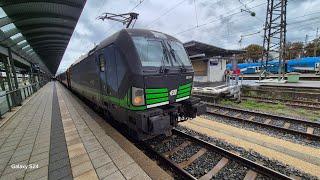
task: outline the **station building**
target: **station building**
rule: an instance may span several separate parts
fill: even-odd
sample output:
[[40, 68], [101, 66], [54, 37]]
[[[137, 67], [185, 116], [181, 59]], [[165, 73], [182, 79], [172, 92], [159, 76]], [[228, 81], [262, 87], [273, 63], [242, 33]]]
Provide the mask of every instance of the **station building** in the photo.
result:
[[218, 47], [200, 42], [196, 41], [190, 41], [183, 44], [191, 60], [195, 73], [194, 82], [219, 82], [224, 81], [224, 77], [226, 69], [226, 64], [234, 59], [235, 61], [235, 55], [245, 52], [241, 50], [229, 50]]

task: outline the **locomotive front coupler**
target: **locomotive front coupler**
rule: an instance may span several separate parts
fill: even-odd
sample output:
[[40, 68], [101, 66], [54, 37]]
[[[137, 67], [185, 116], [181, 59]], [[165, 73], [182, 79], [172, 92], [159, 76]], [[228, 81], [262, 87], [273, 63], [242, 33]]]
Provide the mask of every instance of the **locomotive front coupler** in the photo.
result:
[[169, 107], [164, 110], [170, 117], [170, 122], [173, 127], [174, 127], [178, 124], [178, 120], [181, 114], [182, 109], [182, 105], [177, 103], [173, 104], [172, 103]]
[[184, 109], [184, 113], [186, 117], [191, 118], [195, 118], [198, 114], [198, 116], [206, 113], [206, 104], [202, 103], [200, 98], [191, 97], [191, 98], [182, 102], [183, 107]]
[[131, 116], [133, 116], [135, 120], [136, 124], [136, 127], [143, 132], [152, 135], [157, 135], [164, 134], [164, 133], [172, 128], [170, 120], [170, 116], [165, 113], [164, 112], [161, 108], [152, 108], [154, 109], [149, 109], [144, 111], [136, 112], [132, 112]]

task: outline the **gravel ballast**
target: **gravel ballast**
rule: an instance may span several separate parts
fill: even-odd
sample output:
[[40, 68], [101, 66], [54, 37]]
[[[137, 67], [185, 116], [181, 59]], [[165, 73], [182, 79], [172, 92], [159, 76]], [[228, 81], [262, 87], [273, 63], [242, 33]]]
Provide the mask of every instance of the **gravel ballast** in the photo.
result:
[[222, 158], [222, 156], [216, 153], [210, 152], [206, 152], [206, 153], [193, 162], [192, 164], [185, 168], [185, 170], [194, 176], [198, 178], [208, 173]]
[[244, 119], [248, 119], [252, 116], [251, 115], [244, 113], [242, 114], [241, 114], [240, 118]]
[[177, 138], [173, 138], [168, 141], [168, 142], [160, 144], [159, 146], [159, 142], [155, 148], [154, 148], [157, 152], [162, 153], [169, 151], [173, 149], [183, 143], [185, 140], [184, 138], [176, 137]]
[[238, 114], [236, 113], [238, 112], [230, 111], [225, 115], [232, 116], [234, 116]]
[[277, 119], [278, 120], [272, 120], [270, 124], [278, 127], [283, 127], [286, 121], [281, 120]]
[[289, 128], [295, 130], [303, 132], [306, 132], [307, 130], [307, 126], [302, 124], [296, 124], [292, 123]]
[[[311, 120], [305, 117], [299, 116], [294, 116], [279, 114], [272, 112], [268, 112], [257, 110], [250, 109], [250, 111], [260, 113], [268, 114], [278, 116], [282, 117], [280, 116], [292, 118], [296, 118], [308, 121], [312, 121]], [[247, 110], [245, 108], [241, 108], [230, 105], [221, 105], [223, 106], [231, 108], [235, 108]], [[211, 107], [209, 108], [213, 109], [217, 109], [219, 108]], [[315, 122], [320, 122], [320, 119], [317, 121]]]
[[320, 128], [315, 128], [313, 134], [318, 135], [320, 136]]
[[[196, 136], [201, 139], [215, 145], [227, 150], [237, 152], [241, 156], [257, 162], [262, 162], [264, 166], [268, 167], [283, 174], [286, 174], [287, 176], [294, 175], [301, 177], [303, 179], [310, 179], [314, 180], [318, 179], [318, 178], [307, 173], [301, 171], [291, 166], [286, 165], [276, 160], [263, 156], [260, 154], [256, 152], [252, 151], [248, 151], [241, 147], [235, 146], [222, 140], [205, 135], [186, 128], [181, 126], [179, 126], [176, 128], [190, 135], [195, 136]], [[260, 179], [264, 179], [266, 178], [262, 178]]]
[[201, 146], [198, 146], [196, 145], [191, 144], [189, 145], [183, 149], [180, 150], [176, 152], [169, 156], [169, 158], [177, 163], [180, 163], [187, 160], [193, 155], [197, 153], [201, 148]]
[[251, 122], [246, 122], [244, 123], [237, 120], [233, 120], [233, 119], [220, 116], [212, 114], [205, 114], [207, 115], [202, 115], [203, 118], [215, 121], [234, 126], [235, 127], [240, 127], [249, 130], [262, 133], [274, 137], [279, 138], [290, 141], [295, 143], [299, 143], [313, 147], [319, 148], [320, 146], [320, 142], [315, 140], [309, 140], [301, 136], [290, 134], [287, 133], [282, 131], [267, 127], [250, 123]]
[[258, 116], [255, 116], [253, 120], [254, 121], [258, 122], [263, 123], [266, 121], [266, 118]]
[[231, 179], [236, 180], [243, 180], [247, 172], [248, 168], [242, 165], [235, 162], [236, 161], [230, 161], [232, 162], [227, 162], [229, 163], [212, 178], [213, 179], [218, 179], [229, 180]]

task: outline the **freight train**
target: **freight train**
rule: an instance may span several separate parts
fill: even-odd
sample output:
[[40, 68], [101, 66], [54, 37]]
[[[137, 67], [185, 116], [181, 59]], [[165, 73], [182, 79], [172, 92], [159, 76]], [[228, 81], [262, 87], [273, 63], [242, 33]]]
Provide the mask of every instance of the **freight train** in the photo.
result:
[[[317, 70], [320, 66], [320, 57], [304, 57], [306, 58], [294, 59], [286, 61], [284, 66], [285, 70], [285, 72], [289, 73], [292, 72], [309, 72], [313, 73], [317, 71]], [[259, 63], [242, 63], [238, 64], [238, 66], [241, 70], [242, 75], [243, 74], [255, 74], [260, 72], [261, 68], [261, 62], [257, 62]], [[273, 60], [268, 62], [268, 71], [272, 73], [278, 73], [279, 64], [279, 60]], [[233, 69], [231, 64], [227, 64], [227, 69], [229, 70]]]
[[57, 79], [74, 92], [89, 101], [96, 107], [103, 110], [106, 114], [126, 127], [134, 139], [143, 140], [162, 134], [170, 135], [172, 128], [176, 126], [178, 122], [193, 118], [206, 112], [205, 104], [201, 102], [199, 98], [192, 97], [191, 92], [193, 83], [194, 71], [190, 61], [182, 43], [172, 36], [159, 32], [141, 29], [123, 29], [104, 40], [86, 55], [79, 59], [64, 72], [57, 76]]

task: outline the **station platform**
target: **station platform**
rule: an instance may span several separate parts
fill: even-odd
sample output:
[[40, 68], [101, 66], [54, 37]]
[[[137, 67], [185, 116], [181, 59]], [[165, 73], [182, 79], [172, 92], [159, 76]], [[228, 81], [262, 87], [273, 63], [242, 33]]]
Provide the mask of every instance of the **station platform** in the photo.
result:
[[[300, 75], [300, 79], [302, 80], [309, 81], [319, 81], [320, 79], [320, 75], [316, 75], [315, 73], [303, 73]], [[243, 76], [244, 80], [257, 80], [259, 79], [259, 75], [257, 74], [244, 74]], [[269, 77], [271, 78], [277, 78], [277, 75], [273, 75], [271, 76]], [[287, 77], [287, 75], [284, 76]]]
[[[299, 82], [295, 83], [258, 83], [258, 80], [239, 80], [239, 83], [243, 85], [250, 86], [276, 86], [294, 88], [294, 87], [303, 88], [320, 88], [320, 81], [310, 81], [300, 80]], [[225, 82], [194, 82], [194, 87], [217, 87], [221, 86], [225, 84]]]
[[219, 82], [194, 82], [193, 85], [195, 87], [217, 87], [225, 84], [227, 84], [223, 81]]
[[295, 83], [258, 83], [257, 80], [243, 80], [242, 83], [243, 85], [254, 86], [276, 86], [283, 87], [296, 88], [294, 87], [301, 88], [318, 88], [316, 89], [320, 88], [320, 81], [306, 81], [300, 80], [299, 82]]
[[49, 82], [35, 94], [5, 121], [0, 122], [0, 179], [99, 179], [173, 179], [169, 175], [143, 153], [75, 96], [68, 90], [58, 82]]

